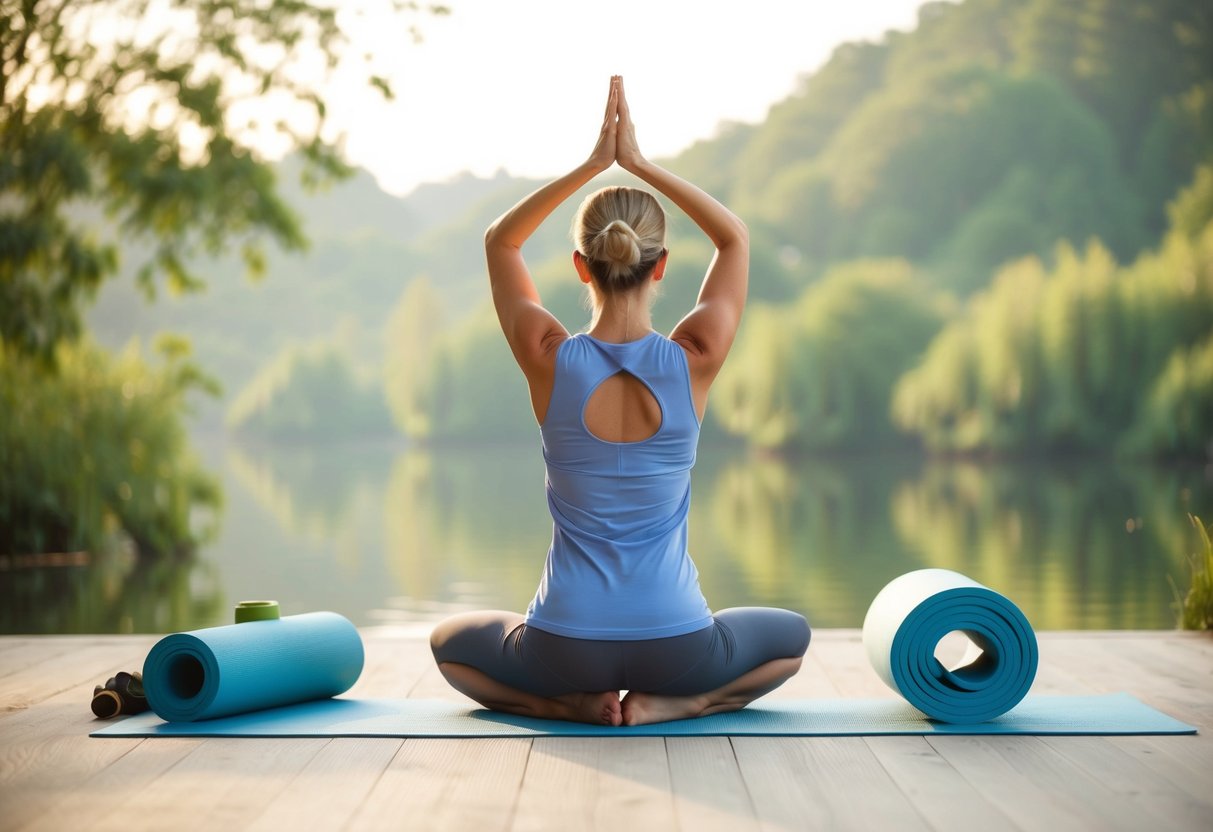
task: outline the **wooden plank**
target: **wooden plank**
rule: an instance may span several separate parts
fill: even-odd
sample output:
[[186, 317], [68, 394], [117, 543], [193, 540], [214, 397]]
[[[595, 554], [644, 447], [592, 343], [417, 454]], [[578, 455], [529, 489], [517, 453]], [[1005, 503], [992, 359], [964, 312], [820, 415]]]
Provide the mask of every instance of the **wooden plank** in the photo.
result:
[[339, 829], [360, 810], [367, 797], [403, 744], [404, 740], [379, 738], [335, 738], [321, 749], [306, 766], [262, 811], [247, 827], [252, 832], [278, 832], [285, 829]]
[[786, 738], [734, 737], [732, 741], [741, 771], [758, 816], [764, 827], [795, 829], [881, 829], [913, 830], [929, 828], [860, 737]]
[[349, 827], [361, 830], [499, 830], [508, 828], [514, 803], [525, 768], [531, 740], [522, 738], [497, 738], [493, 739], [407, 739], [350, 818]]
[[[533, 832], [552, 829], [595, 829], [602, 778], [597, 768], [598, 758], [589, 742], [566, 738], [538, 738], [533, 741], [529, 759], [515, 809], [512, 828], [516, 832]], [[556, 820], [563, 819], [563, 828]], [[640, 803], [646, 799], [642, 794]], [[629, 820], [639, 821], [635, 816]]]
[[838, 698], [839, 692], [831, 678], [819, 652], [811, 644], [798, 673], [775, 691], [767, 695], [771, 698]]
[[[1210, 802], [1196, 799], [1152, 768], [1145, 765], [1104, 737], [1043, 737], [1040, 742], [1075, 764], [1117, 797], [1117, 805], [1138, 807], [1168, 830], [1207, 830], [1213, 820]], [[1209, 770], [1204, 771], [1207, 792]]]
[[0, 635], [0, 654], [9, 649], [33, 643], [42, 643], [48, 645], [61, 645], [71, 648], [86, 646], [109, 646], [129, 644], [134, 640], [155, 639], [160, 637], [155, 635], [137, 634], [116, 635], [112, 634], [69, 634], [67, 635]]
[[418, 677], [407, 693], [408, 698], [441, 699], [462, 701], [470, 705], [475, 703], [451, 687], [441, 673], [431, 656], [427, 661], [423, 672]]
[[23, 687], [17, 694], [9, 694], [16, 675], [0, 683], [0, 695], [11, 701], [18, 699], [35, 699], [29, 706], [9, 711], [0, 720], [0, 804], [6, 808], [0, 815], [0, 829], [11, 829], [36, 819], [93, 776], [129, 753], [141, 741], [129, 739], [116, 739], [106, 742], [91, 739], [86, 735], [98, 724], [89, 709], [92, 687], [87, 675], [81, 684], [72, 685], [68, 680], [96, 671], [97, 666], [107, 669], [119, 665], [132, 652], [132, 642], [128, 639], [121, 642], [85, 643], [78, 640], [66, 657], [75, 656], [79, 665], [75, 673], [60, 666], [58, 679], [50, 675], [45, 686], [49, 690], [69, 685], [59, 692], [43, 698], [43, 691], [29, 686], [29, 680], [19, 680]]
[[675, 813], [680, 828], [701, 832], [759, 829], [757, 815], [739, 768], [729, 739], [724, 737], [668, 737], [665, 741]]
[[970, 783], [921, 736], [886, 736], [866, 738], [866, 744], [893, 781], [931, 828], [945, 832], [971, 832], [974, 828], [986, 832], [999, 832], [1016, 828], [1006, 815], [974, 789]]
[[811, 648], [835, 689], [844, 697], [867, 698], [897, 698], [896, 694], [883, 682], [871, 667], [860, 635], [857, 631], [846, 631], [850, 635], [819, 639]]
[[[1177, 640], [1136, 638], [1118, 642], [1114, 647], [1105, 643], [1103, 656], [1113, 652], [1124, 662], [1133, 666], [1137, 671], [1128, 681], [1135, 690], [1147, 691], [1146, 695], [1164, 697], [1178, 704], [1190, 720], [1206, 725], [1213, 721], [1213, 697], [1208, 696], [1213, 687], [1213, 662], [1182, 648]], [[1160, 686], [1156, 693], [1152, 688], [1156, 685]]]
[[1210, 773], [1213, 769], [1213, 735], [1202, 734], [1195, 736], [1171, 737], [1137, 736], [1108, 738], [1107, 742], [1134, 758], [1191, 798], [1209, 807], [1209, 816], [1213, 819], [1213, 791], [1210, 787]]
[[1075, 675], [1086, 680], [1103, 692], [1125, 691], [1177, 718], [1199, 725], [1213, 720], [1213, 698], [1208, 694], [1213, 687], [1208, 677], [1213, 668], [1159, 661], [1156, 654], [1164, 642], [1153, 644], [1128, 638], [1112, 642], [1106, 639], [1073, 640], [1071, 650], [1081, 650], [1081, 658], [1075, 658], [1069, 666]]
[[83, 643], [66, 652], [20, 670], [0, 680], [0, 711], [20, 710], [69, 689], [79, 688], [86, 708], [96, 684], [103, 684], [107, 678], [122, 670], [141, 670], [145, 656], [153, 641], [139, 638], [116, 642]]
[[82, 733], [65, 736], [46, 736], [39, 739], [11, 742], [6, 738], [0, 742], [0, 756], [3, 760], [4, 779], [0, 786], [0, 830], [15, 829], [38, 818], [61, 803], [65, 795], [72, 794], [81, 784], [116, 761], [121, 759], [139, 744], [139, 740], [116, 740], [109, 744], [91, 740]]
[[605, 738], [601, 739], [545, 737], [535, 739], [517, 803], [512, 829], [527, 832], [536, 830], [603, 829], [641, 830], [678, 828], [664, 743], [661, 738]]
[[[125, 798], [119, 805], [90, 822], [87, 828], [95, 831], [136, 832], [140, 830], [207, 830], [240, 828], [259, 815], [330, 740], [307, 738], [258, 739], [254, 738], [208, 738], [176, 764], [138, 789], [124, 790]], [[109, 740], [92, 740], [99, 745]]]
[[426, 642], [415, 639], [394, 638], [374, 641], [365, 640], [366, 659], [364, 669], [357, 682], [346, 695], [354, 697], [381, 698], [406, 698], [410, 690], [433, 663], [432, 655]]
[[1138, 830], [1151, 828], [1154, 820], [1138, 807], [1117, 799], [1114, 793], [1034, 736], [927, 737], [929, 744], [988, 801], [996, 806], [1016, 824], [1026, 829], [1073, 830], [1108, 829]]
[[1037, 675], [1029, 693], [1036, 694], [1083, 695], [1110, 692], [1089, 675], [1075, 673], [1075, 668], [1085, 668], [1091, 663], [1083, 639], [1067, 638], [1056, 638], [1054, 633], [1037, 634], [1040, 653]]
[[58, 639], [35, 638], [21, 639], [13, 638], [0, 643], [4, 645], [0, 657], [0, 680], [17, 672], [63, 655], [74, 649], [72, 645]]
[[17, 817], [6, 815], [0, 822], [1, 828], [19, 828], [24, 832], [58, 832], [62, 830], [90, 828], [98, 818], [117, 810], [134, 793], [147, 788], [158, 778], [206, 741], [199, 739], [162, 738], [155, 740], [89, 741], [95, 749], [117, 750], [120, 745], [126, 752], [90, 776], [77, 778], [76, 772], [55, 770], [58, 776], [52, 782], [40, 778], [40, 782], [28, 785], [20, 801], [4, 801], [20, 813]]

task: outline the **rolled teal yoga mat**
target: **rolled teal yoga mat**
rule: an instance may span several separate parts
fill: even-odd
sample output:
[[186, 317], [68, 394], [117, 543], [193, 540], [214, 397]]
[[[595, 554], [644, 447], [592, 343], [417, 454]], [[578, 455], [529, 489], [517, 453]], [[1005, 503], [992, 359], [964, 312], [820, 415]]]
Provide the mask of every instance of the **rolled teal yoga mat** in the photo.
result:
[[[875, 672], [907, 702], [932, 719], [950, 723], [980, 723], [1004, 715], [1024, 698], [1035, 676], [1040, 656], [1035, 634], [1025, 616], [1009, 599], [961, 574], [943, 569], [925, 569], [907, 573], [889, 583], [873, 600], [863, 623], [863, 642]], [[934, 655], [937, 645], [947, 634], [958, 631], [966, 635], [972, 644], [960, 667], [949, 670]]]
[[561, 736], [592, 737], [697, 736], [865, 736], [888, 735], [1074, 735], [1193, 734], [1197, 729], [1157, 711], [1126, 694], [1076, 697], [1030, 696], [1011, 712], [985, 723], [953, 724], [930, 721], [904, 701], [888, 699], [763, 700], [737, 712], [636, 727], [610, 727], [513, 716], [481, 709], [464, 703], [434, 700], [331, 699], [226, 718], [196, 722], [165, 723], [151, 714], [136, 715], [93, 732], [93, 737], [447, 737], [452, 738]]
[[333, 612], [318, 612], [267, 620], [260, 620], [169, 635], [154, 645], [143, 666], [143, 682], [151, 711], [167, 722], [195, 722], [332, 697], [349, 689], [360, 675], [364, 660], [363, 646], [356, 628], [345, 618]]

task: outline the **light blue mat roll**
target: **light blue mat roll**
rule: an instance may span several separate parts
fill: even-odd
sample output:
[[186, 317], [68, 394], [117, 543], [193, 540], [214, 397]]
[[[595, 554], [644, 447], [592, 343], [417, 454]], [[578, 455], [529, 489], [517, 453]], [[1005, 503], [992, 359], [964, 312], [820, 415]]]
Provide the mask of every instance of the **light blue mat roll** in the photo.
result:
[[[924, 569], [905, 574], [889, 583], [874, 599], [863, 622], [863, 640], [871, 664], [880, 677], [913, 706], [932, 719], [952, 723], [981, 723], [1008, 712], [1025, 697], [1034, 679], [1040, 657], [1035, 634], [1023, 613], [1006, 597], [958, 573], [942, 569]], [[933, 654], [942, 637], [956, 631], [964, 633], [972, 643], [960, 667], [949, 670]]]
[[361, 638], [352, 623], [334, 612], [317, 612], [271, 620], [254, 621], [169, 635], [157, 642], [144, 662], [143, 679], [150, 708], [167, 722], [186, 722], [223, 717], [335, 696], [349, 689], [360, 675], [365, 658]]

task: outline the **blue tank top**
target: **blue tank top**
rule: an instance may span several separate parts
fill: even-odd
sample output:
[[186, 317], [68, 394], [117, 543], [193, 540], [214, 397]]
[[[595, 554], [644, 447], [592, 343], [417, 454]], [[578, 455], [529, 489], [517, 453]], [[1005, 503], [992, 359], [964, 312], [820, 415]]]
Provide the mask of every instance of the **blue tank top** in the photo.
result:
[[[547, 498], [553, 521], [553, 535], [539, 587], [527, 613], [527, 625], [562, 636], [600, 640], [636, 640], [684, 635], [712, 624], [711, 612], [698, 585], [698, 573], [687, 551], [687, 522], [690, 499], [690, 479], [700, 428], [693, 401], [686, 355], [680, 346], [655, 332], [637, 341], [619, 344], [603, 342], [583, 333], [567, 339], [558, 348], [553, 389], [541, 433], [547, 476]], [[591, 394], [602, 382], [623, 370], [644, 383], [661, 407], [661, 425], [651, 437], [637, 442], [612, 442], [593, 436], [584, 423], [584, 410]]]

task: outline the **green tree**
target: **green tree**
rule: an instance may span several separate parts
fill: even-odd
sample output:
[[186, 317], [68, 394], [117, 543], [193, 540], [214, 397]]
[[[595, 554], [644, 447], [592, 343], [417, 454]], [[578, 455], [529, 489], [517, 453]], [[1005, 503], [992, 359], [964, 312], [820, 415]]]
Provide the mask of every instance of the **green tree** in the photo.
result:
[[716, 385], [713, 411], [726, 429], [760, 446], [811, 449], [861, 449], [887, 445], [897, 437], [888, 417], [890, 392], [897, 378], [910, 367], [941, 325], [944, 316], [939, 298], [924, 287], [904, 261], [858, 261], [834, 268], [821, 282], [810, 287], [795, 306], [785, 309], [757, 306], [750, 313], [743, 336]]
[[189, 393], [210, 383], [188, 359], [184, 344], [164, 338], [158, 348], [165, 361], [158, 367], [148, 363], [135, 343], [114, 358], [86, 342], [60, 345], [56, 357], [59, 372], [47, 378], [36, 359], [0, 346], [0, 503], [0, 553], [30, 554], [78, 551], [106, 553], [133, 543], [138, 554], [184, 552], [211, 534], [221, 500], [218, 483], [204, 471], [190, 448], [179, 416]]
[[1122, 158], [1127, 167], [1135, 157], [1154, 113], [1167, 101], [1190, 91], [1195, 86], [1209, 84], [1209, 54], [1213, 46], [1213, 15], [1203, 0], [1031, 0], [1018, 18], [1014, 36], [1018, 67], [1030, 71], [1044, 71], [1062, 81], [1102, 118], [1119, 138]]
[[[883, 80], [888, 47], [876, 44], [848, 43], [837, 48], [826, 65], [816, 73], [803, 79], [796, 94], [772, 107], [761, 129], [744, 136], [750, 140], [727, 162], [733, 173], [741, 211], [761, 210], [762, 206], [758, 198], [765, 188], [783, 175], [788, 166], [816, 155], [825, 147], [839, 127]], [[734, 144], [732, 140], [739, 133], [731, 132], [715, 142]], [[692, 148], [694, 157], [707, 156], [707, 148]], [[754, 199], [754, 205], [747, 204], [747, 199]]]
[[426, 397], [431, 407], [427, 433], [420, 438], [490, 440], [536, 437], [538, 432], [525, 381], [504, 339], [491, 306], [480, 307], [461, 325], [452, 329], [439, 341], [430, 375], [430, 385]]
[[1208, 336], [1213, 324], [1213, 221], [1198, 232], [1189, 229], [1207, 212], [1213, 179], [1204, 174], [1175, 201], [1171, 212], [1176, 224], [1157, 251], [1143, 253], [1129, 266], [1121, 267], [1097, 240], [1080, 253], [1068, 244], [1060, 244], [1049, 271], [1034, 257], [1001, 269], [990, 289], [971, 297], [963, 313], [951, 320], [931, 344], [921, 362], [900, 379], [892, 402], [896, 423], [921, 435], [930, 447], [947, 450], [995, 452], [1058, 450], [1200, 456], [1207, 453], [1211, 384]]
[[1213, 49], [1213, 16], [1204, 0], [1031, 0], [1018, 18], [1014, 30], [1017, 69], [1046, 73], [1058, 79], [1091, 109], [1116, 137], [1118, 156], [1123, 172], [1135, 178], [1136, 191], [1142, 196], [1148, 230], [1157, 235], [1165, 228], [1164, 203], [1191, 174], [1192, 167], [1213, 150], [1213, 80], [1208, 56]]
[[1152, 386], [1126, 443], [1128, 448], [1164, 456], [1213, 457], [1213, 336], [1189, 350], [1181, 348], [1174, 351]]
[[390, 418], [379, 385], [358, 379], [347, 349], [336, 343], [320, 341], [305, 346], [289, 345], [270, 361], [234, 399], [227, 413], [227, 425], [236, 432], [272, 439], [326, 439], [390, 434]]
[[417, 437], [429, 435], [431, 429], [429, 424], [430, 410], [427, 393], [431, 388], [431, 374], [434, 368], [434, 352], [445, 324], [442, 300], [429, 278], [423, 276], [413, 280], [405, 290], [391, 314], [386, 331], [385, 393], [395, 424], [406, 435]]
[[[201, 282], [188, 263], [196, 253], [216, 254], [238, 246], [251, 273], [263, 268], [265, 235], [289, 250], [305, 244], [295, 216], [278, 195], [273, 168], [250, 147], [258, 137], [301, 149], [308, 163], [304, 175], [314, 181], [348, 172], [327, 122], [321, 86], [334, 68], [353, 59], [337, 7], [290, 0], [6, 0], [0, 7], [0, 337], [8, 349], [52, 360], [55, 345], [80, 334], [80, 307], [119, 267], [118, 242], [143, 248], [137, 279], [149, 295], [162, 280], [175, 290], [196, 288]], [[391, 89], [368, 62], [369, 83], [390, 97]], [[417, 13], [416, 3], [392, 2], [397, 11]], [[109, 232], [98, 231], [101, 216]]]

